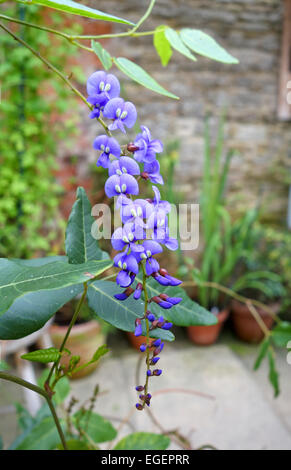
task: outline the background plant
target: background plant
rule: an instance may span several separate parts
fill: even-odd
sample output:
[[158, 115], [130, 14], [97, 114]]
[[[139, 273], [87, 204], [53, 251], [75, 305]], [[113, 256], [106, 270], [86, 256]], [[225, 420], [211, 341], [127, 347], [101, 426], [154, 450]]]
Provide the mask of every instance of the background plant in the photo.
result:
[[[0, 192], [0, 256], [29, 257], [36, 251], [50, 252], [52, 243], [65, 227], [60, 216], [56, 217], [59, 201], [63, 190], [55, 181], [57, 142], [73, 134], [75, 120], [73, 114], [67, 115], [65, 119], [56, 119], [58, 115], [64, 114], [69, 109], [74, 109], [74, 102], [68, 90], [57, 81], [49, 82], [51, 75], [49, 70], [23, 46], [2, 31], [0, 36], [1, 50], [0, 81], [1, 85], [0, 146], [1, 179]], [[17, 29], [20, 36], [38, 50], [46, 50], [48, 58], [52, 58], [57, 65], [64, 65], [64, 55], [67, 62], [73, 55], [73, 46], [62, 44], [57, 38], [51, 44], [48, 32], [40, 30], [36, 35], [34, 30], [19, 25]], [[4, 12], [41, 25], [42, 17], [38, 6], [33, 5], [28, 9], [23, 6], [15, 4]], [[51, 16], [52, 21], [60, 23], [60, 15], [54, 12]], [[73, 73], [79, 73], [78, 67], [73, 67]]]

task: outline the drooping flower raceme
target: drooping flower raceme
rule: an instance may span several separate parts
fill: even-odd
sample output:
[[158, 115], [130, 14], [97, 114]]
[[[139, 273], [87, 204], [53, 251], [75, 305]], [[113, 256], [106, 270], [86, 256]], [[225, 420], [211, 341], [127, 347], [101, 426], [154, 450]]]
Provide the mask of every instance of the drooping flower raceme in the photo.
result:
[[120, 210], [122, 226], [115, 230], [111, 239], [112, 247], [118, 252], [114, 258], [114, 265], [120, 269], [115, 281], [123, 290], [114, 296], [118, 301], [125, 301], [131, 296], [136, 300], [144, 299], [144, 317], [135, 319], [134, 334], [140, 336], [146, 333], [146, 342], [140, 346], [141, 352], [146, 352], [147, 370], [145, 384], [136, 386], [140, 401], [135, 405], [138, 410], [150, 405], [151, 395], [148, 391], [149, 378], [161, 375], [163, 370], [156, 367], [164, 346], [161, 339], [149, 339], [152, 330], [171, 330], [172, 324], [163, 315], [158, 316], [150, 311], [150, 306], [154, 304], [166, 311], [179, 303], [182, 299], [178, 297], [171, 297], [164, 293], [149, 298], [146, 281], [151, 277], [163, 286], [177, 286], [182, 282], [170, 275], [166, 269], [161, 268], [155, 256], [163, 251], [162, 244], [171, 250], [177, 250], [178, 241], [169, 234], [168, 216], [172, 206], [166, 201], [162, 201], [157, 186], [152, 186], [153, 194], [152, 199], [132, 198], [139, 195], [138, 179], [141, 178], [154, 184], [164, 184], [156, 154], [163, 152], [163, 144], [159, 139], [153, 139], [147, 126], [141, 126], [141, 131], [133, 141], [121, 147], [111, 132], [120, 131], [125, 134], [126, 128], [132, 128], [136, 122], [137, 114], [134, 104], [124, 100], [119, 96], [120, 86], [116, 77], [103, 71], [97, 71], [90, 76], [87, 83], [88, 101], [92, 106], [91, 118], [105, 118], [111, 121], [105, 127], [106, 134], [97, 136], [92, 146], [99, 152], [97, 163], [108, 171], [108, 178], [105, 184], [105, 193], [109, 198], [117, 196], [117, 206]]

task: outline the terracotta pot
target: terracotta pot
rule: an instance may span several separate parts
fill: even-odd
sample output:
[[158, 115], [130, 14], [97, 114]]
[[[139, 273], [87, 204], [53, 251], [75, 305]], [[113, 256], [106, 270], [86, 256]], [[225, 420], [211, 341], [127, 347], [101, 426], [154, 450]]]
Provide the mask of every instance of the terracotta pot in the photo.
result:
[[[251, 343], [258, 343], [264, 338], [264, 334], [260, 327], [246, 305], [240, 302], [233, 300], [231, 304], [231, 309], [232, 313], [231, 316], [233, 325], [235, 332], [240, 339], [246, 342]], [[256, 307], [256, 309], [268, 329], [271, 329], [274, 321], [270, 314], [269, 314], [260, 308]], [[274, 313], [278, 312], [279, 308], [279, 304], [271, 304], [270, 307]]]
[[131, 344], [135, 349], [139, 351], [141, 349], [139, 349], [142, 343], [146, 343], [147, 340], [145, 336], [140, 336], [136, 337], [133, 332], [126, 332], [128, 339]]
[[225, 322], [229, 315], [229, 309], [225, 309], [221, 311], [216, 315], [217, 317], [218, 323], [214, 325], [204, 326], [191, 326], [187, 327], [188, 338], [196, 344], [201, 345], [209, 345], [214, 343], [217, 339], [222, 328], [223, 323]]
[[[66, 343], [66, 348], [70, 351], [72, 355], [79, 355], [81, 358], [78, 366], [82, 365], [90, 360], [98, 347], [105, 343], [105, 337], [101, 330], [100, 324], [96, 320], [92, 320], [85, 323], [74, 325]], [[50, 326], [50, 333], [52, 341], [55, 347], [59, 348], [66, 333], [68, 327], [55, 324]], [[95, 362], [72, 376], [73, 379], [80, 378], [89, 374], [96, 369], [98, 362]], [[61, 364], [68, 366], [70, 358], [68, 355], [64, 355], [61, 360]]]

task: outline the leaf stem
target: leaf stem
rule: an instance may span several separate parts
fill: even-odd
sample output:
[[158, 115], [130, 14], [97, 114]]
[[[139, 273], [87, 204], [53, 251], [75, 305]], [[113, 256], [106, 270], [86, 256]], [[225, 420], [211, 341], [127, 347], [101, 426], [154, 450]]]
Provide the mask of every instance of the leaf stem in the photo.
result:
[[211, 287], [218, 290], [239, 301], [246, 304], [247, 306], [252, 305], [260, 308], [267, 312], [277, 323], [280, 322], [279, 316], [275, 314], [272, 309], [263, 303], [257, 300], [248, 298], [239, 294], [228, 288], [215, 282], [199, 281], [199, 283], [192, 281], [187, 281], [182, 284], [183, 287], [192, 286], [198, 286]]
[[32, 54], [39, 58], [47, 67], [59, 76], [84, 103], [91, 109], [92, 109], [91, 105], [87, 102], [86, 98], [71, 82], [63, 73], [52, 64], [44, 57], [37, 51], [34, 49], [27, 43], [22, 39], [16, 35], [8, 28], [2, 23], [0, 23], [0, 28], [7, 32], [10, 35], [17, 41], [24, 46], [30, 50]]
[[[86, 283], [84, 283], [84, 290], [80, 300], [79, 301], [75, 311], [73, 315], [67, 330], [65, 336], [59, 349], [60, 353], [64, 350], [67, 340], [74, 325], [77, 319], [77, 318], [82, 306], [87, 293], [88, 286], [86, 281]], [[54, 362], [52, 366], [49, 374], [48, 377], [45, 382], [45, 386], [49, 388], [50, 381], [52, 377], [54, 371], [58, 366], [60, 362], [60, 357], [58, 360]], [[57, 381], [54, 381], [54, 386], [56, 382]]]
[[0, 379], [1, 379], [15, 383], [19, 385], [35, 392], [42, 396], [46, 399], [52, 415], [58, 432], [64, 449], [68, 450], [66, 442], [61, 425], [59, 420], [54, 406], [50, 394], [40, 387], [25, 380], [19, 377], [0, 371]]

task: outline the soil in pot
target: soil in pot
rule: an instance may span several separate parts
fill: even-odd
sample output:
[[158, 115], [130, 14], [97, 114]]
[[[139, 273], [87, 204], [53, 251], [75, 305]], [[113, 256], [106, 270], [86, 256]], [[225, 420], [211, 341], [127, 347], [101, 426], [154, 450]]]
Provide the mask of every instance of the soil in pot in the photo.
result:
[[198, 345], [210, 345], [216, 342], [221, 330], [224, 323], [227, 319], [229, 315], [229, 310], [227, 309], [215, 312], [213, 308], [212, 311], [216, 316], [218, 321], [216, 325], [202, 326], [191, 326], [187, 327], [187, 332], [189, 339], [193, 342]]
[[[98, 347], [104, 344], [106, 339], [100, 325], [97, 320], [81, 317], [73, 327], [65, 346], [71, 353], [71, 355], [79, 355], [81, 359], [80, 360], [77, 367], [82, 365], [91, 360]], [[68, 325], [74, 311], [75, 310], [71, 302], [58, 311], [55, 317], [55, 323], [51, 325], [50, 330], [51, 339], [55, 347], [59, 348], [67, 331]], [[73, 379], [82, 377], [89, 374], [96, 369], [98, 362], [96, 362], [76, 373], [72, 377]], [[68, 366], [71, 356], [67, 355], [64, 355], [61, 360], [61, 364]]]
[[[257, 322], [251, 313], [246, 305], [236, 300], [233, 300], [231, 306], [231, 317], [234, 330], [237, 336], [242, 340], [249, 343], [258, 343], [264, 338], [264, 334]], [[256, 307], [256, 309], [268, 329], [272, 329], [271, 328], [274, 322], [272, 316], [260, 308]], [[270, 304], [270, 307], [275, 314], [279, 311], [279, 304]]]

